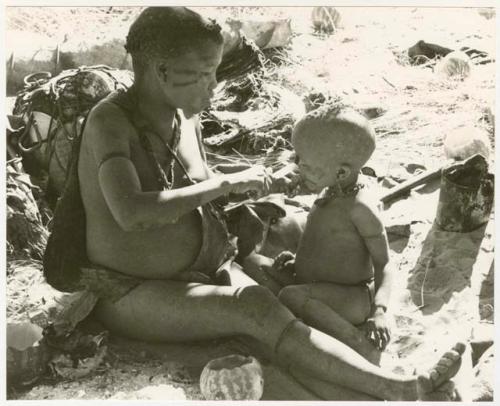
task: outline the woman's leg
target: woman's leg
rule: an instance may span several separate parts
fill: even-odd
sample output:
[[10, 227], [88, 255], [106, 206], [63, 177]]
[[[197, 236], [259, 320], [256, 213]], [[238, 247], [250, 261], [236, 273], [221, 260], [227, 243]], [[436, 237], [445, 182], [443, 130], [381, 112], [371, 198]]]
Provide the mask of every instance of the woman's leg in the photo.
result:
[[[169, 281], [146, 281], [115, 303], [103, 301], [96, 307], [97, 316], [112, 332], [139, 339], [155, 341], [198, 340], [237, 334], [245, 334], [254, 337], [275, 353], [278, 360], [320, 379], [388, 400], [415, 400], [417, 396], [417, 378], [404, 378], [388, 373], [373, 365], [353, 350], [332, 337], [311, 328], [296, 320], [291, 312], [267, 289], [260, 286], [237, 288], [230, 286], [217, 286]], [[440, 377], [431, 377], [433, 382], [455, 374], [459, 363], [459, 354], [453, 353], [446, 358], [452, 363], [440, 372]], [[431, 378], [424, 378], [427, 383]]]
[[257, 285], [242, 287], [207, 285], [196, 283], [188, 283], [179, 281], [151, 280], [143, 283], [115, 303], [101, 300], [96, 307], [97, 317], [112, 331], [128, 337], [158, 342], [167, 341], [200, 340], [239, 334], [245, 334], [256, 337], [267, 346], [273, 346], [286, 324], [295, 318], [291, 312], [279, 304], [273, 295], [265, 288]]
[[329, 382], [313, 377], [309, 374], [305, 373], [298, 368], [291, 367], [288, 372], [302, 385], [322, 399], [326, 400], [343, 401], [384, 400], [379, 397], [370, 396], [370, 395]]

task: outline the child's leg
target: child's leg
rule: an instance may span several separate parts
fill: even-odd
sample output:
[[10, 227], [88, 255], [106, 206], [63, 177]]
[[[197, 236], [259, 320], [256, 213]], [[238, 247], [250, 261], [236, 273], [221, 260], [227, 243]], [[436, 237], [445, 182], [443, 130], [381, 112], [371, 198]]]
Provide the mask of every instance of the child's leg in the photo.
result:
[[371, 311], [372, 301], [372, 295], [367, 285], [343, 285], [326, 282], [314, 282], [305, 284], [288, 286], [283, 288], [279, 294], [280, 300], [288, 306], [292, 311], [296, 310], [300, 312], [300, 308], [305, 304], [305, 299], [315, 299], [323, 303], [353, 325], [357, 325], [365, 322]]
[[[359, 329], [330, 306], [337, 304], [337, 298], [333, 299], [330, 297], [336, 295], [338, 290], [338, 286], [330, 283], [314, 283], [316, 284], [298, 285], [290, 286], [283, 288], [279, 295], [280, 301], [284, 304], [298, 317], [303, 319], [305, 323], [334, 337], [350, 347], [363, 356], [372, 363], [378, 364], [380, 357], [380, 352], [376, 349]], [[350, 309], [350, 313], [345, 310], [350, 304], [354, 307], [359, 306], [358, 312], [363, 315], [365, 314], [364, 306], [368, 305], [370, 301], [367, 293], [365, 292], [367, 304], [356, 302], [363, 302], [363, 299], [356, 300], [351, 290], [349, 297], [345, 292], [342, 296], [345, 302], [342, 306], [337, 306], [351, 317], [353, 321], [354, 310]], [[358, 296], [362, 296], [358, 291]]]

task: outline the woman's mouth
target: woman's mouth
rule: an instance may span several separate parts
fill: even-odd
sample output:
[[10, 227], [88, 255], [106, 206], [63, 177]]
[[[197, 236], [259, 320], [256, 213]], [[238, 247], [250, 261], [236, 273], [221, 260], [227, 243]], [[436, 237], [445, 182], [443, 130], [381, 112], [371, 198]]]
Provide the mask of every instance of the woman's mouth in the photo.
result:
[[209, 99], [206, 99], [202, 102], [203, 110], [209, 108], [211, 105], [211, 98], [207, 98]]
[[308, 190], [313, 191], [317, 188], [317, 184], [314, 182], [308, 179], [304, 179], [303, 178], [302, 183]]

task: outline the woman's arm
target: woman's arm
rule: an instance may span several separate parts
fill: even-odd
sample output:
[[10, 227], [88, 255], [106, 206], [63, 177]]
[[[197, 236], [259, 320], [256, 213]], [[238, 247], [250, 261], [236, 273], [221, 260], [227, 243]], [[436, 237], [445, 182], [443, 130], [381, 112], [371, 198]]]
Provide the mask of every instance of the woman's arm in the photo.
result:
[[140, 182], [135, 167], [131, 161], [124, 157], [113, 157], [102, 164], [99, 170], [99, 182], [106, 202], [115, 219], [124, 230], [136, 230], [160, 227], [166, 224], [175, 223], [180, 217], [217, 198], [230, 192], [241, 193], [252, 190], [265, 193], [265, 173], [258, 169], [254, 169], [230, 175], [220, 175], [190, 186], [164, 191], [142, 192]]
[[214, 177], [191, 186], [165, 191], [143, 192], [136, 168], [130, 157], [130, 140], [137, 135], [135, 129], [114, 105], [100, 105], [92, 112], [85, 132], [91, 146], [95, 161], [98, 166], [98, 179], [102, 192], [110, 211], [117, 222], [124, 230], [136, 230], [160, 227], [165, 224], [176, 222], [180, 217], [192, 211], [196, 208], [230, 192], [239, 193], [244, 193], [248, 191], [256, 191], [260, 193], [266, 193], [269, 186], [267, 176], [264, 170], [260, 168], [254, 168], [234, 174]]

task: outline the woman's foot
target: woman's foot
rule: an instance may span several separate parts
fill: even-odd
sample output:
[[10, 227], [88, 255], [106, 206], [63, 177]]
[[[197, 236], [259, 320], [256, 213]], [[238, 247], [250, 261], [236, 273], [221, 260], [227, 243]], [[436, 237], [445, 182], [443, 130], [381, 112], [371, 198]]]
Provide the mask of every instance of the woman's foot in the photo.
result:
[[457, 343], [451, 350], [443, 354], [435, 366], [427, 373], [418, 376], [417, 381], [417, 386], [418, 398], [421, 400], [449, 400], [453, 395], [454, 384], [449, 380], [456, 375], [461, 365], [461, 357], [465, 350], [466, 346], [462, 343]]

